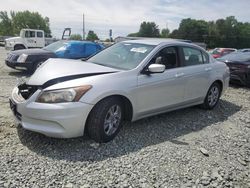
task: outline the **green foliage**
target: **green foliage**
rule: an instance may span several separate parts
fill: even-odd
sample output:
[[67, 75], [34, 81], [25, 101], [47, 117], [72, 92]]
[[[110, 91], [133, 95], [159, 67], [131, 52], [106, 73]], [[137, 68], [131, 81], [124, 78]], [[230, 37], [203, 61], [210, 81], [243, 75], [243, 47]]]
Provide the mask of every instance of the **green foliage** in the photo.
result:
[[86, 39], [90, 41], [92, 41], [99, 40], [99, 39], [96, 33], [93, 32], [95, 31], [90, 30], [88, 33], [87, 38]]
[[0, 35], [5, 35], [10, 36], [14, 35], [12, 23], [12, 20], [8, 15], [7, 11], [0, 11]]
[[73, 34], [70, 36], [70, 40], [82, 40], [82, 36], [79, 34]]
[[178, 29], [173, 31], [170, 35], [171, 38], [175, 38], [191, 40], [197, 42], [205, 42], [209, 48], [220, 47], [246, 48], [250, 46], [250, 23], [246, 23], [238, 22], [234, 16], [230, 16], [225, 19], [220, 19], [213, 21], [207, 22], [203, 20], [198, 20], [187, 18], [189, 19], [183, 19], [180, 24]]
[[147, 22], [143, 21], [145, 22], [141, 23], [140, 28], [138, 33], [132, 33], [127, 36], [131, 37], [160, 37], [160, 31], [157, 25], [153, 22]]
[[153, 22], [143, 22], [140, 27], [140, 29], [138, 35], [140, 37], [159, 37], [160, 35], [160, 33], [157, 25]]
[[17, 12], [11, 11], [10, 14], [10, 18], [9, 16], [7, 12], [8, 11], [0, 11], [0, 35], [19, 35], [21, 29], [25, 28], [36, 29], [40, 29], [45, 31], [46, 36], [50, 36], [51, 32], [49, 22], [49, 18], [47, 17], [43, 18], [38, 12], [22, 11]]
[[180, 24], [179, 27], [179, 29], [174, 31], [173, 32], [170, 36], [170, 37], [175, 38], [186, 39], [191, 40], [197, 42], [203, 42], [204, 40], [203, 36], [206, 35], [208, 35], [208, 24], [206, 21], [202, 20], [196, 20], [188, 18], [189, 19], [183, 19]]
[[128, 34], [128, 37], [138, 37], [138, 33], [130, 33], [132, 34]]
[[132, 37], [155, 37], [170, 38], [174, 38], [190, 40], [196, 42], [205, 42], [209, 48], [220, 47], [245, 48], [250, 48], [250, 23], [246, 22], [246, 23], [239, 22], [234, 16], [230, 16], [224, 19], [219, 19], [215, 21], [196, 20], [191, 18], [183, 19], [180, 24], [178, 29], [173, 30], [170, 34], [169, 29], [162, 29], [161, 34], [159, 34], [159, 30], [157, 25], [153, 22], [144, 22], [141, 24], [139, 32], [135, 33], [132, 33], [127, 36]]
[[170, 33], [169, 29], [165, 28], [167, 29], [162, 29], [161, 34], [161, 38], [168, 38], [168, 37]]

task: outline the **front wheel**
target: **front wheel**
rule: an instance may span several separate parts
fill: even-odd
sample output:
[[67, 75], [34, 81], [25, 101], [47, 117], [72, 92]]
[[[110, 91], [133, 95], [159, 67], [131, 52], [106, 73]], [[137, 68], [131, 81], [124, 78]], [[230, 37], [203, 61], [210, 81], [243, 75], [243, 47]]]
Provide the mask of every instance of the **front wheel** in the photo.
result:
[[87, 124], [87, 130], [90, 137], [97, 142], [101, 143], [104, 142], [108, 142], [112, 140], [118, 133], [120, 131], [122, 119], [123, 119], [123, 106], [122, 101], [118, 99], [120, 98], [112, 97], [103, 100], [96, 104], [96, 105], [91, 112], [88, 119]]
[[209, 89], [207, 93], [206, 97], [202, 106], [203, 106], [203, 108], [211, 110], [212, 109], [218, 104], [221, 94], [221, 89], [222, 89], [220, 85], [216, 82], [212, 84]]

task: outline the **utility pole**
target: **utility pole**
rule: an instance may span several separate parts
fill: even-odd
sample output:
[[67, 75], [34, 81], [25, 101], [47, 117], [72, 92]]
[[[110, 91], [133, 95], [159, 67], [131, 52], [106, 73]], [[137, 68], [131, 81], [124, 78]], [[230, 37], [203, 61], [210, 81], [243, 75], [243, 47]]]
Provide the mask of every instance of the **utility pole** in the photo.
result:
[[83, 40], [85, 40], [85, 17], [83, 12]]

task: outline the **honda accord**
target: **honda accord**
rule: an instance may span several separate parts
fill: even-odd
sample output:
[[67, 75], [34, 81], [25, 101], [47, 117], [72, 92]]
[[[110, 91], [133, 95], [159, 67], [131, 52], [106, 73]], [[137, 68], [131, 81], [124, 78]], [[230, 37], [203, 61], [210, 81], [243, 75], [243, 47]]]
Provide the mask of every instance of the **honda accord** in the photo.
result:
[[123, 121], [133, 121], [150, 116], [170, 111], [195, 105], [201, 105], [206, 109], [212, 109], [218, 104], [220, 97], [228, 86], [229, 80], [229, 69], [225, 63], [217, 61], [201, 48], [193, 44], [173, 40], [159, 39], [126, 41], [114, 45], [104, 50], [82, 63], [80, 60], [50, 59], [40, 66], [32, 76], [26, 81], [18, 84], [13, 90], [10, 100], [10, 106], [16, 118], [23, 128], [43, 134], [51, 137], [68, 138], [81, 136], [86, 132], [97, 142], [107, 142], [113, 139], [118, 133], [121, 127]]

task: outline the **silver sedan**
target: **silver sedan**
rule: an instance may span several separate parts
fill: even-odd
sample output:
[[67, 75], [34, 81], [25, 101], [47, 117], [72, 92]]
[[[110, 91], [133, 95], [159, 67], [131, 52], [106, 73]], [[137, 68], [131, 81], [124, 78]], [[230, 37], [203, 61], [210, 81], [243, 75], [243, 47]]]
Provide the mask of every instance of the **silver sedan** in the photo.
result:
[[143, 40], [127, 41], [115, 44], [92, 57], [86, 61], [58, 59], [50, 59], [46, 62], [25, 82], [20, 83], [14, 88], [10, 100], [10, 106], [18, 122], [26, 129], [44, 134], [53, 137], [68, 138], [82, 136], [86, 131], [92, 139], [98, 142], [107, 142], [113, 139], [118, 133], [121, 127], [123, 121], [134, 121], [146, 117], [170, 111], [195, 105], [200, 105], [206, 109], [213, 109], [219, 101], [220, 97], [228, 86], [229, 80], [229, 70], [225, 64], [217, 61], [213, 58], [203, 49], [195, 45], [188, 43], [180, 42], [173, 40], [155, 40]]

